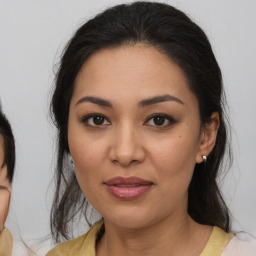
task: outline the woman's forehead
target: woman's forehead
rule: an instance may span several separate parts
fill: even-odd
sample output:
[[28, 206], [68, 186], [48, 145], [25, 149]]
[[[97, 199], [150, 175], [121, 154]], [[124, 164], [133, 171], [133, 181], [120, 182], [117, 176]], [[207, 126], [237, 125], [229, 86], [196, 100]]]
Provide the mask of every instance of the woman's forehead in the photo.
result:
[[170, 94], [175, 97], [186, 95], [186, 91], [190, 92], [187, 80], [182, 69], [162, 53], [153, 47], [129, 46], [124, 47], [104, 49], [95, 54], [88, 60], [84, 64], [78, 74], [75, 82], [74, 97], [89, 96], [94, 96], [99, 95], [103, 97], [111, 98], [120, 97], [132, 99], [137, 98], [141, 100], [159, 95], [163, 95]]

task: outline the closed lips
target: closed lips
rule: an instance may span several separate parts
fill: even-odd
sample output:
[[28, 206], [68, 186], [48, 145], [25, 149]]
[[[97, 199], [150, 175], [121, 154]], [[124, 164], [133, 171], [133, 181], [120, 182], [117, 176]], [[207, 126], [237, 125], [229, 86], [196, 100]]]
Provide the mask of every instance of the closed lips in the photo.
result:
[[109, 185], [114, 185], [118, 186], [123, 185], [145, 185], [154, 184], [150, 181], [148, 181], [137, 177], [131, 176], [133, 177], [122, 177], [118, 176], [110, 179], [105, 182], [104, 183], [104, 184]]
[[126, 178], [122, 177], [116, 177], [109, 180], [104, 183], [111, 194], [117, 198], [123, 200], [130, 200], [135, 199], [139, 197], [143, 194], [150, 189], [153, 184], [152, 182], [144, 180], [140, 178], [136, 177], [130, 177]]

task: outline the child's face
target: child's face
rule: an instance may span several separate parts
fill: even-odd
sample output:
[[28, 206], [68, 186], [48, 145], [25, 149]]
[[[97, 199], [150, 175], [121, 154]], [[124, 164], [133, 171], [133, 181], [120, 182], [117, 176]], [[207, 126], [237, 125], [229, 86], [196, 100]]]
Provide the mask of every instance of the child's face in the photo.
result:
[[[7, 167], [6, 165], [2, 167], [2, 165], [4, 158], [4, 143], [3, 138], [0, 134], [0, 186], [0, 231], [1, 231], [3, 227], [8, 214], [10, 198], [10, 193], [11, 185], [7, 177]], [[1, 187], [3, 187], [5, 188], [1, 188]]]

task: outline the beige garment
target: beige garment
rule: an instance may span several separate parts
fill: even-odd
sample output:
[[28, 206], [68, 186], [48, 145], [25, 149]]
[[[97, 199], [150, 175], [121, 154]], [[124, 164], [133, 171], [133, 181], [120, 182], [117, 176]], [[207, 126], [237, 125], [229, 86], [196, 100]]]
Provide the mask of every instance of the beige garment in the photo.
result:
[[6, 228], [4, 228], [2, 232], [0, 234], [0, 256], [11, 256], [13, 245], [13, 239], [10, 231]]
[[[95, 246], [97, 235], [100, 229], [103, 224], [103, 221], [100, 221], [93, 225], [93, 226], [87, 233], [73, 240], [65, 242], [57, 246], [50, 251], [46, 256], [62, 256], [66, 255], [79, 256], [95, 256], [96, 254], [95, 250]], [[224, 249], [229, 242], [234, 236], [225, 232], [221, 229], [217, 227], [214, 227], [211, 235], [205, 247], [200, 256], [221, 256]]]

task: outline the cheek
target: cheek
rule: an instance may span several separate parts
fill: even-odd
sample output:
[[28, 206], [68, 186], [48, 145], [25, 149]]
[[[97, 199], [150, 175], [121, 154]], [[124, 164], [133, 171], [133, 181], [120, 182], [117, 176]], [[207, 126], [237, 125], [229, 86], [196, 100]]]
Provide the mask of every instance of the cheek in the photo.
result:
[[89, 171], [93, 168], [100, 162], [101, 162], [103, 157], [102, 152], [103, 148], [99, 146], [99, 145], [92, 136], [88, 135], [85, 131], [85, 129], [83, 125], [77, 122], [77, 121], [71, 111], [69, 122], [68, 131], [68, 141], [70, 153], [73, 159], [76, 168], [75, 169], [79, 171], [82, 170]]
[[[3, 168], [0, 168], [0, 185], [8, 188], [11, 188], [11, 184], [8, 178], [7, 177], [7, 168], [6, 164]], [[1, 164], [0, 166], [1, 167]]]
[[71, 152], [71, 154], [73, 157], [74, 162], [77, 167], [83, 167], [81, 168], [85, 170], [90, 170], [96, 166], [98, 166], [104, 159], [103, 151], [102, 148], [97, 146], [90, 143], [89, 145], [87, 144], [82, 144], [79, 146], [80, 142], [79, 144], [75, 144], [78, 146], [72, 147]]
[[192, 145], [188, 148], [188, 144], [185, 139], [179, 138], [176, 140], [173, 139], [171, 143], [165, 143], [156, 148], [152, 154], [152, 160], [156, 170], [157, 170], [157, 185], [161, 200], [159, 200], [159, 194], [155, 199], [154, 203], [156, 207], [161, 208], [165, 205], [168, 209], [168, 211], [173, 211], [178, 208], [183, 209], [187, 204], [188, 188], [191, 181], [194, 169], [195, 163], [195, 154]]
[[189, 139], [189, 137], [179, 135], [169, 139], [163, 140], [162, 143], [158, 143], [157, 146], [152, 147], [153, 150], [150, 152], [153, 163], [159, 173], [159, 177], [161, 177], [161, 181], [166, 184], [169, 183], [174, 189], [178, 187], [188, 187], [193, 173], [197, 151], [197, 141]]
[[73, 139], [75, 140], [70, 140], [70, 144], [69, 145], [71, 154], [76, 168], [75, 169], [79, 172], [84, 172], [85, 174], [92, 171], [97, 172], [98, 168], [104, 161], [105, 158], [104, 147], [96, 143], [89, 140], [83, 139]]
[[90, 197], [92, 191], [97, 191], [95, 190], [99, 188], [97, 186], [103, 182], [103, 177], [104, 169], [103, 171], [104, 164], [106, 157], [106, 146], [104, 146], [104, 141], [99, 142], [97, 139], [90, 137], [92, 136], [87, 136], [83, 133], [77, 133], [79, 132], [72, 133], [72, 130], [70, 130], [69, 139], [69, 146], [70, 152], [74, 162], [75, 167], [75, 171], [78, 182], [83, 192], [90, 202], [91, 195]]

